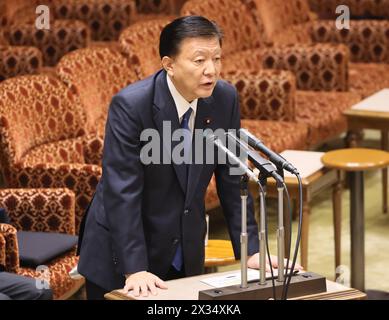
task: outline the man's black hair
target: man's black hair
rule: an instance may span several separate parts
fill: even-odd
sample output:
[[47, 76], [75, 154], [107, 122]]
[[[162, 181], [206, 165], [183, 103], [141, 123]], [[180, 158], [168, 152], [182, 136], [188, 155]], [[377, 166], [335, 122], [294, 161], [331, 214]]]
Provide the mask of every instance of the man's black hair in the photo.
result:
[[200, 37], [210, 38], [217, 37], [221, 46], [223, 36], [222, 32], [215, 22], [209, 20], [201, 16], [185, 16], [176, 19], [164, 27], [161, 33], [160, 37], [159, 52], [161, 59], [165, 56], [173, 57], [179, 53], [180, 45], [184, 39]]

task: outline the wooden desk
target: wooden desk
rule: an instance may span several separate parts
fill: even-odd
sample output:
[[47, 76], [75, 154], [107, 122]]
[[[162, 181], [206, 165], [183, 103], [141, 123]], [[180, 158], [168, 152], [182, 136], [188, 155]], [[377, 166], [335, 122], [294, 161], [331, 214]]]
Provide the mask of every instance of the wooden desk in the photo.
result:
[[[357, 147], [358, 143], [358, 132], [364, 129], [373, 129], [381, 131], [381, 149], [387, 151], [389, 150], [388, 130], [389, 130], [389, 89], [384, 89], [363, 100], [344, 112], [347, 119], [348, 127], [350, 134], [350, 147]], [[383, 168], [382, 173], [383, 187], [382, 191], [383, 197], [383, 212], [388, 213], [388, 168]]]
[[[130, 294], [129, 295], [125, 295], [116, 290], [105, 295], [105, 298], [109, 300], [198, 300], [198, 292], [202, 290], [211, 289], [212, 287], [200, 281], [201, 280], [207, 277], [212, 277], [226, 274], [231, 274], [237, 271], [228, 271], [228, 272], [209, 274], [167, 281], [168, 289], [166, 290], [158, 289], [158, 295], [156, 296], [149, 295], [148, 297], [135, 297]], [[290, 300], [361, 300], [366, 298], [366, 294], [355, 289], [349, 288], [337, 283], [327, 280], [327, 292], [323, 293], [295, 298]]]

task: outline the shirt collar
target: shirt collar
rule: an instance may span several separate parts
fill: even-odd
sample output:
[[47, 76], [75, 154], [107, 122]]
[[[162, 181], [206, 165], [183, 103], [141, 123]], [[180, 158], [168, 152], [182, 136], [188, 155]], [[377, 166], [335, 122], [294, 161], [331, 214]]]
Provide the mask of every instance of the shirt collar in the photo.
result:
[[198, 99], [193, 100], [190, 104], [181, 94], [180, 94], [176, 88], [168, 75], [166, 75], [167, 79], [167, 82], [169, 90], [174, 100], [176, 107], [179, 119], [183, 118], [182, 117], [189, 108], [190, 106], [193, 110], [192, 114], [195, 116], [197, 108], [197, 105]]

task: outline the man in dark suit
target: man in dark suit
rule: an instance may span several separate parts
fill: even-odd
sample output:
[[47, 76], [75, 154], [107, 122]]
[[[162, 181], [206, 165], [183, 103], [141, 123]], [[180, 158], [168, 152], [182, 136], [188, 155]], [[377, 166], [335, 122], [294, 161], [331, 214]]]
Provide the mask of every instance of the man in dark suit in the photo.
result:
[[[141, 153], [147, 142], [140, 139], [143, 131], [159, 132], [161, 153], [167, 152], [171, 154], [179, 142], [165, 136], [164, 128], [171, 128], [172, 133], [180, 128], [192, 136], [194, 129], [237, 129], [241, 126], [237, 90], [225, 81], [218, 80], [221, 67], [221, 32], [213, 22], [197, 15], [177, 19], [165, 27], [160, 36], [160, 53], [163, 69], [146, 79], [130, 85], [113, 97], [106, 126], [103, 159], [103, 173], [88, 211], [84, 232], [80, 232], [82, 240], [78, 270], [86, 279], [87, 295], [89, 299], [97, 299], [110, 290], [124, 287], [126, 291], [132, 290], [135, 295], [157, 294], [156, 287], [167, 288], [163, 280], [202, 274], [204, 262], [204, 239], [206, 232], [204, 197], [213, 172], [216, 178], [218, 193], [229, 230], [236, 258], [240, 258], [241, 208], [239, 188], [240, 176], [229, 175], [229, 168], [224, 164], [175, 163], [173, 156], [173, 163], [144, 163]], [[249, 257], [247, 266], [258, 268], [258, 241], [257, 228], [253, 215], [253, 205], [250, 197], [248, 208]], [[160, 159], [167, 159], [161, 154]]]

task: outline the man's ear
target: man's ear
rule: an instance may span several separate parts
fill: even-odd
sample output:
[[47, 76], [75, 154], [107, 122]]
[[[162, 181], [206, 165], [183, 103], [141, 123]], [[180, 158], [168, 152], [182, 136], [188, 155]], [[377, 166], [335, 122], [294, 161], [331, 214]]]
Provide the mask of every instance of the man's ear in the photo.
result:
[[162, 65], [164, 69], [168, 74], [171, 77], [173, 77], [174, 73], [173, 66], [173, 59], [167, 56], [164, 56], [162, 59]]

